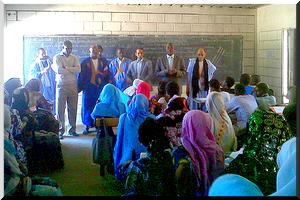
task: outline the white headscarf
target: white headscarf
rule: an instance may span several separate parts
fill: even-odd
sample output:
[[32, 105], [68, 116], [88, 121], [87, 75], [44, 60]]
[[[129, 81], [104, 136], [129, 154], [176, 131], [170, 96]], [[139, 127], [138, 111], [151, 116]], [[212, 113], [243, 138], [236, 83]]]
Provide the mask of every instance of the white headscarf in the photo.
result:
[[279, 170], [277, 174], [276, 187], [276, 192], [270, 195], [271, 196], [296, 196], [296, 137], [293, 137], [287, 141], [283, 144], [281, 149], [277, 156], [277, 163]]
[[129, 96], [131, 97], [132, 96], [135, 94], [137, 87], [139, 83], [143, 82], [143, 80], [137, 79], [136, 78], [133, 82], [132, 86], [130, 86], [123, 91], [123, 93], [124, 93]]
[[217, 143], [221, 146], [223, 150], [225, 155], [231, 152], [236, 150], [236, 138], [233, 126], [228, 114], [227, 114], [224, 102], [223, 97], [219, 92], [212, 92], [208, 94], [206, 102], [206, 106], [209, 113], [213, 120], [214, 124], [214, 135]]

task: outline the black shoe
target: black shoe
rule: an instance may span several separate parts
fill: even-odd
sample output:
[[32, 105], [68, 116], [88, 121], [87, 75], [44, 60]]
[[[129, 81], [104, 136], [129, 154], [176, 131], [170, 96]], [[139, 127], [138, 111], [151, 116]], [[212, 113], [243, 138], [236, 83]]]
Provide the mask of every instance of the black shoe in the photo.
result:
[[87, 128], [81, 133], [84, 135], [88, 135], [89, 133], [89, 128]]
[[64, 130], [60, 130], [59, 133], [59, 139], [63, 139], [64, 137], [63, 136], [64, 134]]
[[114, 169], [113, 165], [108, 165], [107, 168], [107, 173], [111, 175], [115, 175], [114, 170]]
[[104, 165], [100, 165], [100, 176], [104, 176], [105, 174], [105, 166]]
[[71, 136], [78, 136], [80, 135], [75, 132], [69, 132], [68, 135]]

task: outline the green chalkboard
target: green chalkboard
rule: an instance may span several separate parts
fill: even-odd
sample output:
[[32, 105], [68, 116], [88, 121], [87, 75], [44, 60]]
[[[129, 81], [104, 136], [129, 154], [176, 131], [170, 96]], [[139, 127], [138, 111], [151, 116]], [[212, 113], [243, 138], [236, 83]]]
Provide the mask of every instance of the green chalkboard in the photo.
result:
[[225, 76], [229, 75], [238, 80], [242, 70], [243, 48], [243, 40], [242, 36], [225, 36], [220, 35], [216, 36], [206, 35], [180, 35], [152, 36], [140, 36], [96, 35], [51, 35], [47, 36], [24, 36], [23, 40], [24, 48], [24, 77], [25, 83], [29, 78], [29, 68], [31, 63], [35, 60], [37, 53], [37, 49], [43, 47], [51, 58], [56, 54], [60, 52], [62, 44], [64, 40], [70, 40], [73, 44], [73, 54], [77, 55], [81, 60], [89, 55], [88, 49], [91, 44], [100, 44], [104, 50], [103, 55], [110, 61], [115, 55], [116, 48], [121, 47], [125, 49], [127, 57], [132, 58], [137, 47], [142, 47], [145, 51], [145, 57], [151, 60], [154, 68], [157, 58], [165, 54], [165, 46], [167, 42], [172, 42], [175, 46], [177, 54], [184, 58], [186, 65], [188, 64], [188, 59], [196, 56], [196, 52], [199, 47], [204, 47], [207, 51], [207, 58], [213, 62], [217, 68], [217, 70], [214, 77], [220, 80], [224, 80]]

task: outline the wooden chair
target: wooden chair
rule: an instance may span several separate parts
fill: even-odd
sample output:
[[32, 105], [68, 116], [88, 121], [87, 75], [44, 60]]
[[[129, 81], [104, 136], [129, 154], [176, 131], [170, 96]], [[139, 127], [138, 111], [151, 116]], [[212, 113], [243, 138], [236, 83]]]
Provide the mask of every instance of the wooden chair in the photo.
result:
[[119, 122], [119, 118], [111, 118], [99, 117], [97, 118], [96, 118], [95, 122], [95, 126], [97, 129], [101, 127], [102, 126], [104, 126], [104, 124], [107, 126], [113, 127], [117, 127]]
[[[105, 127], [103, 126], [110, 127], [117, 127], [119, 122], [119, 118], [113, 118], [97, 117], [95, 120], [95, 126], [97, 130], [97, 135], [99, 130], [100, 132], [101, 127]], [[104, 166], [105, 165], [100, 165], [100, 173], [99, 171], [100, 176], [104, 176], [105, 174], [105, 169], [107, 166], [107, 170], [110, 174], [114, 174], [114, 171], [112, 167], [108, 167], [108, 165]], [[113, 131], [115, 136], [117, 133], [117, 131]], [[94, 140], [96, 141], [97, 139], [95, 138]], [[113, 152], [113, 149], [112, 150]]]

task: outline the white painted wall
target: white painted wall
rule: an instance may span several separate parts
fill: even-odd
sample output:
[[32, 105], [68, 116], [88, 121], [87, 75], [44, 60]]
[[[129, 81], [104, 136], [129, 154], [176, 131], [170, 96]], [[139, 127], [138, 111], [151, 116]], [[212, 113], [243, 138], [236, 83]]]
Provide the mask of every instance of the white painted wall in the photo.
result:
[[296, 28], [296, 5], [269, 5], [257, 9], [257, 55], [257, 63], [255, 71], [262, 77], [262, 81], [269, 84], [272, 89], [274, 89], [275, 93], [278, 103], [282, 103], [281, 87], [282, 73], [281, 62], [282, 64], [282, 54], [281, 50], [282, 30], [285, 28]]
[[[7, 35], [5, 49], [5, 62], [7, 67], [5, 70], [5, 80], [13, 76], [22, 76], [23, 68], [23, 35], [73, 34], [89, 34], [136, 35], [189, 35], [242, 35], [244, 38], [243, 72], [253, 73], [255, 68], [255, 53], [256, 9], [240, 8], [216, 8], [185, 5], [184, 6], [176, 5], [171, 6], [167, 5], [143, 5], [139, 6], [133, 5], [6, 5], [6, 12], [13, 11], [17, 11], [17, 16], [15, 20], [7, 20], [6, 31]], [[8, 50], [13, 48], [16, 52], [13, 54]]]
[[[256, 21], [256, 9], [240, 8], [216, 8], [186, 5], [182, 6], [178, 5], [168, 6], [170, 5], [126, 5], [121, 5], [6, 5], [5, 9], [7, 14], [12, 11], [16, 11], [16, 18], [7, 19], [5, 30], [5, 62], [4, 79], [6, 80], [12, 77], [18, 77], [23, 79], [23, 35], [30, 35], [69, 34], [101, 34], [124, 35], [229, 35], [242, 35], [244, 39], [243, 44], [244, 55], [243, 56], [243, 72], [253, 73], [255, 68], [255, 43]], [[79, 98], [77, 122], [81, 122], [81, 92]], [[182, 91], [185, 95], [185, 86]]]
[[[4, 31], [5, 16], [4, 13], [4, 5], [1, 0], [0, 1], [0, 82], [1, 86], [3, 85], [3, 63], [4, 65], [3, 58], [3, 49]], [[0, 88], [0, 114], [1, 112], [0, 119], [0, 123], [1, 125], [4, 124], [3, 106], [4, 104], [3, 91], [3, 87], [1, 87]], [[1, 176], [0, 181], [1, 182], [0, 197], [1, 199], [4, 195], [4, 185], [3, 176]], [[3, 160], [3, 142], [2, 143], [1, 141], [0, 148], [1, 148], [0, 155], [0, 159]], [[4, 134], [0, 134], [0, 140], [3, 141], [4, 138]], [[4, 170], [3, 166], [1, 163], [0, 170], [2, 173]], [[0, 132], [3, 133], [3, 126], [0, 126]]]

